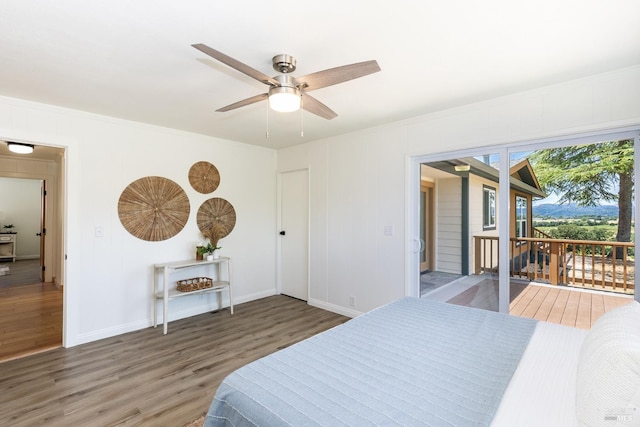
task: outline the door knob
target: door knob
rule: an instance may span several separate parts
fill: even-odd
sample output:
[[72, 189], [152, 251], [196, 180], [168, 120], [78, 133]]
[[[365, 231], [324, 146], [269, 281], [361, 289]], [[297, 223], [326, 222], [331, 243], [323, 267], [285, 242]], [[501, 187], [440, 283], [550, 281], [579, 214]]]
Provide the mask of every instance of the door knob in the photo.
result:
[[278, 233], [283, 236], [286, 235], [286, 232], [283, 230]]

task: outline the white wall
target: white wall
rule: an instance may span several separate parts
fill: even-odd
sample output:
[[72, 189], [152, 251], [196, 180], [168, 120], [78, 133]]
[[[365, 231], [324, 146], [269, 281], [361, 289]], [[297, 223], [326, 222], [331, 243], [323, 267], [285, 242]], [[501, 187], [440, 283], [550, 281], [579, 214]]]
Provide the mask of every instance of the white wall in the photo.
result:
[[[278, 171], [309, 167], [311, 195], [310, 264], [311, 304], [348, 312], [348, 295], [356, 296], [356, 311], [366, 311], [404, 295], [412, 285], [407, 282], [413, 243], [408, 233], [408, 220], [413, 214], [408, 210], [412, 157], [479, 147], [485, 147], [584, 132], [640, 125], [640, 65], [621, 70], [423, 116], [410, 120], [281, 150], [278, 154]], [[393, 225], [396, 234], [390, 237], [382, 235], [384, 225]]]
[[[41, 188], [41, 181], [32, 179], [10, 178], [0, 178], [0, 223], [0, 227], [10, 224], [15, 225], [10, 231], [17, 232], [16, 251], [17, 259], [25, 259], [40, 258], [40, 238], [35, 234], [40, 232]], [[1, 227], [0, 231], [9, 231]]]
[[[221, 242], [224, 254], [234, 257], [234, 291], [238, 302], [275, 293], [276, 171], [310, 168], [310, 303], [340, 312], [351, 313], [370, 310], [405, 294], [412, 247], [408, 229], [411, 156], [420, 155], [640, 124], [640, 65], [618, 71], [462, 107], [278, 151], [255, 147], [208, 137], [7, 98], [0, 98], [0, 138], [66, 147], [66, 227], [65, 334], [65, 345], [73, 345], [149, 326], [152, 312], [151, 291], [152, 263], [193, 257], [193, 245], [200, 239], [195, 220], [198, 205], [209, 197], [191, 190], [187, 177], [188, 168], [196, 161], [205, 160], [215, 163], [221, 174], [221, 185], [211, 197], [223, 197], [233, 203], [238, 215], [236, 230]], [[164, 242], [143, 242], [123, 230], [117, 215], [117, 201], [123, 189], [134, 180], [147, 175], [165, 176], [183, 186], [191, 201], [191, 216], [183, 232]], [[213, 302], [192, 297], [174, 303], [171, 318], [206, 312]], [[104, 238], [95, 237], [95, 226], [104, 227]], [[393, 236], [384, 235], [385, 226], [393, 226]], [[356, 307], [349, 308], [349, 296], [356, 296]]]
[[[146, 327], [152, 324], [152, 264], [160, 262], [195, 258], [195, 245], [201, 238], [196, 222], [196, 213], [201, 203], [210, 197], [223, 197], [234, 206], [237, 216], [236, 227], [229, 236], [221, 240], [222, 254], [233, 257], [234, 303], [275, 294], [276, 154], [273, 150], [157, 127], [7, 98], [0, 98], [0, 139], [12, 139], [47, 145], [66, 147], [66, 232], [65, 329], [65, 344], [69, 346]], [[118, 198], [127, 185], [143, 176], [163, 176], [176, 182], [187, 192], [191, 207], [190, 217], [184, 229], [173, 238], [160, 242], [142, 241], [129, 234], [121, 225], [117, 211]], [[221, 175], [220, 187], [211, 195], [203, 195], [192, 189], [188, 181], [188, 171], [192, 164], [202, 160], [214, 163]], [[199, 298], [195, 296], [171, 302], [170, 320], [208, 311], [215, 306], [215, 298]], [[103, 226], [104, 237], [95, 237], [95, 229]], [[188, 277], [198, 276], [200, 272], [190, 271]]]

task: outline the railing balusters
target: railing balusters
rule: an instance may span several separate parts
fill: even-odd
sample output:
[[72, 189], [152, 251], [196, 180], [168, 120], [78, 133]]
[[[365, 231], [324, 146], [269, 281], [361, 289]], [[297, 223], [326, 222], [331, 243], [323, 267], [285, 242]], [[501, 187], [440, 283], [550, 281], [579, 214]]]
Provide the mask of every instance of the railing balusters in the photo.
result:
[[601, 246], [601, 258], [602, 262], [601, 262], [602, 288], [605, 289], [606, 281], [606, 271], [605, 256], [606, 258], [605, 247], [603, 243]]
[[617, 248], [613, 248], [615, 249], [612, 252], [612, 286], [615, 291], [616, 288], [617, 277], [616, 266], [616, 256]]
[[580, 281], [581, 286], [585, 286], [585, 282], [584, 278], [586, 270], [586, 267], [585, 254], [587, 250], [587, 244], [582, 244], [577, 246], [580, 248], [578, 253], [580, 257], [581, 267], [580, 275], [578, 276], [576, 280]]
[[[605, 242], [551, 239], [541, 234], [533, 233], [544, 237], [526, 238], [510, 238], [510, 276], [532, 280], [547, 280], [553, 284], [561, 284], [604, 289], [628, 293], [634, 291], [634, 280], [635, 272], [634, 261], [628, 258], [629, 248], [634, 249], [634, 243], [618, 242]], [[474, 259], [483, 265], [475, 266], [475, 271], [492, 273], [497, 266], [496, 258], [499, 254], [498, 236], [473, 236], [478, 239], [473, 247], [483, 253], [474, 255]], [[622, 259], [616, 259], [617, 248], [622, 248]], [[607, 272], [610, 268], [612, 277], [609, 281]], [[608, 260], [607, 250], [610, 250], [611, 259]], [[571, 263], [571, 271], [566, 271]]]
[[627, 267], [628, 269], [627, 262], [627, 248], [623, 248], [623, 292], [627, 293]]
[[595, 264], [595, 255], [596, 249], [595, 245], [592, 245], [591, 263], [592, 267], [591, 278], [591, 285], [594, 289], [595, 287], [595, 270], [593, 267]]

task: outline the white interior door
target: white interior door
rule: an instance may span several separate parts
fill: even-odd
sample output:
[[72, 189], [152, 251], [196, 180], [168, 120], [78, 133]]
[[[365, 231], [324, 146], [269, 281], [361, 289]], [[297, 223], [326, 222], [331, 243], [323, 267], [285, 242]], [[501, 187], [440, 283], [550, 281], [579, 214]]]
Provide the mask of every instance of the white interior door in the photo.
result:
[[281, 293], [290, 296], [306, 301], [308, 297], [308, 234], [309, 212], [308, 177], [308, 169], [281, 173], [281, 198], [280, 227], [281, 281]]

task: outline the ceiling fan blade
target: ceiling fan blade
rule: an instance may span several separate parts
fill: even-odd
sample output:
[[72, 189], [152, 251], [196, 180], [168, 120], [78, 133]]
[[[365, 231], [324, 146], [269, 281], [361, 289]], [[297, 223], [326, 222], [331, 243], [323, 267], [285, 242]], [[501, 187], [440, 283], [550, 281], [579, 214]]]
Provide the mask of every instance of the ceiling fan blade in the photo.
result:
[[309, 74], [295, 79], [296, 86], [298, 86], [304, 91], [309, 91], [319, 89], [361, 77], [380, 71], [377, 61], [372, 60], [338, 67]]
[[338, 116], [336, 113], [324, 104], [317, 100], [317, 99], [306, 93], [302, 93], [302, 108], [307, 111], [314, 114], [326, 119], [330, 120]]
[[202, 52], [223, 63], [240, 72], [265, 84], [272, 86], [278, 86], [279, 84], [276, 80], [269, 76], [243, 63], [232, 58], [225, 54], [203, 44], [193, 44], [192, 46]]
[[232, 110], [248, 105], [264, 100], [268, 98], [267, 92], [262, 94], [258, 95], [239, 101], [216, 110], [218, 112], [224, 112]]

